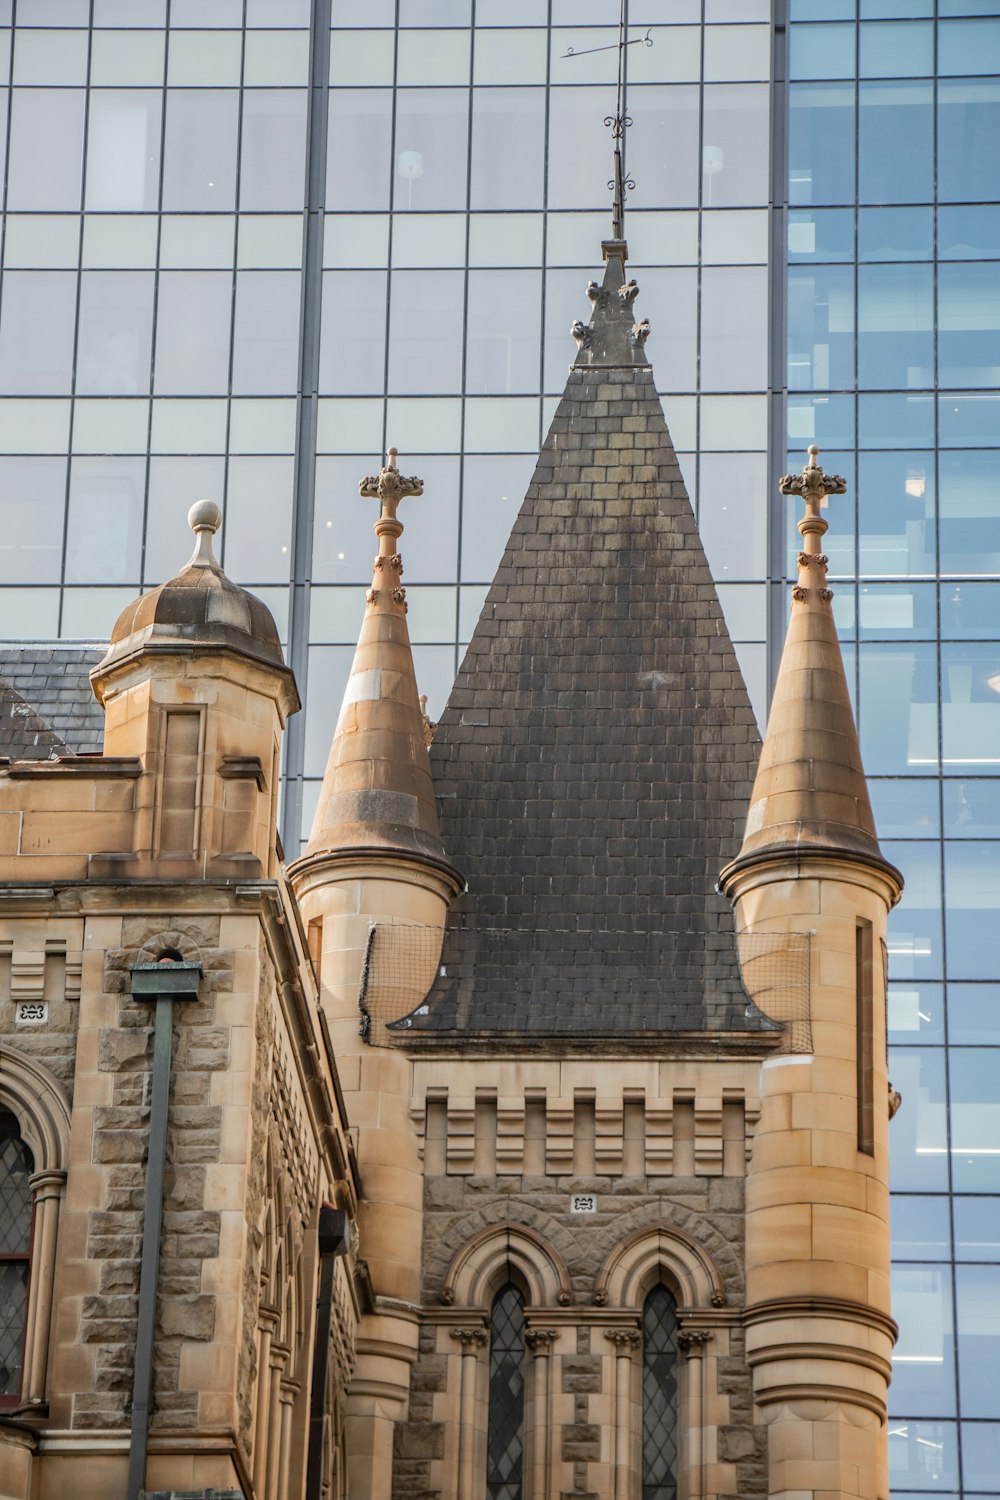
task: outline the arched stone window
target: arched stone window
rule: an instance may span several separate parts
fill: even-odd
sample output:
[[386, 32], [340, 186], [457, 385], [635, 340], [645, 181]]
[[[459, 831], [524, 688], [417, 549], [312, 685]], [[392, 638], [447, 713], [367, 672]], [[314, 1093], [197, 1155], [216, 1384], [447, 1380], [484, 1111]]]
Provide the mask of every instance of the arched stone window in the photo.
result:
[[676, 1302], [663, 1283], [656, 1283], [646, 1297], [643, 1309], [642, 1340], [642, 1500], [676, 1500], [679, 1451], [678, 1413], [678, 1326]]
[[493, 1298], [490, 1321], [488, 1422], [487, 1437], [487, 1500], [522, 1500], [522, 1487], [524, 1452], [525, 1350], [524, 1298], [512, 1281], [506, 1281]]
[[0, 1407], [17, 1405], [21, 1394], [25, 1337], [27, 1324], [32, 1217], [32, 1196], [30, 1179], [34, 1171], [34, 1157], [22, 1137], [16, 1116], [5, 1110], [0, 1110]]

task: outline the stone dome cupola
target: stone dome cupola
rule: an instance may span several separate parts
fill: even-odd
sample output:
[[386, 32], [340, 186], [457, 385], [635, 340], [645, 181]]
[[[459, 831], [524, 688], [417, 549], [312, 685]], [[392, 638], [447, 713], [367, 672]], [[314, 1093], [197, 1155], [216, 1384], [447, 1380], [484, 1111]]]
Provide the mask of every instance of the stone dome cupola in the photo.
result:
[[187, 518], [196, 538], [195, 551], [184, 568], [164, 584], [132, 601], [120, 614], [112, 631], [108, 652], [91, 674], [97, 696], [101, 697], [100, 682], [109, 669], [123, 664], [141, 653], [169, 654], [221, 649], [286, 673], [293, 700], [287, 710], [293, 712], [300, 706], [290, 669], [286, 666], [275, 621], [265, 603], [229, 579], [213, 554], [212, 538], [222, 524], [221, 508], [210, 500], [201, 500], [191, 507]]

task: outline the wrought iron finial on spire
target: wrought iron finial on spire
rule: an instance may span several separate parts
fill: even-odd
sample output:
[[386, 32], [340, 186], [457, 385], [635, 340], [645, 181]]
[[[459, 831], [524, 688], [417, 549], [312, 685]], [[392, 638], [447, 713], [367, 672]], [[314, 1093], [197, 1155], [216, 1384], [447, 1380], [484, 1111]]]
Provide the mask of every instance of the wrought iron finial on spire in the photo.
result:
[[[624, 66], [625, 50], [628, 46], [639, 44], [650, 47], [654, 44], [648, 28], [642, 37], [626, 38], [626, 0], [621, 0], [618, 41], [614, 45], [618, 53], [617, 79], [615, 112], [606, 116], [603, 124], [611, 130], [614, 153], [614, 175], [608, 182], [608, 189], [614, 194], [612, 241], [624, 242], [624, 210], [627, 193], [634, 191], [636, 182], [627, 175], [624, 163], [624, 131], [634, 123], [625, 110], [625, 77]], [[608, 46], [585, 49], [578, 54], [572, 46], [562, 55], [564, 59], [612, 49]]]

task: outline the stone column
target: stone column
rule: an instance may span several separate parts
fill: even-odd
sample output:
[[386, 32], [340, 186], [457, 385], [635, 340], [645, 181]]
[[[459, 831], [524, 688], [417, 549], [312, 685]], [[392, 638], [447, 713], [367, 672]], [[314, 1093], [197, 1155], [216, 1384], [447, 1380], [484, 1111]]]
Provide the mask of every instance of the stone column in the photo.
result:
[[532, 1494], [533, 1500], [550, 1500], [551, 1484], [552, 1384], [550, 1357], [557, 1330], [530, 1328], [526, 1334], [525, 1343], [533, 1358], [532, 1449]]
[[255, 1492], [259, 1495], [264, 1495], [268, 1472], [267, 1462], [270, 1428], [271, 1345], [280, 1317], [274, 1308], [260, 1307], [258, 1314], [259, 1339], [258, 1354], [257, 1389], [255, 1408], [255, 1421], [253, 1447], [253, 1476]]
[[41, 1404], [46, 1396], [48, 1356], [58, 1223], [67, 1174], [64, 1170], [47, 1170], [35, 1173], [29, 1178], [34, 1210], [34, 1240], [32, 1256], [30, 1296], [24, 1364], [22, 1400], [25, 1404]]
[[705, 1364], [703, 1356], [705, 1346], [712, 1337], [711, 1330], [684, 1328], [678, 1333], [678, 1344], [686, 1359], [687, 1370], [685, 1410], [680, 1413], [681, 1432], [685, 1435], [686, 1463], [688, 1474], [687, 1492], [688, 1500], [702, 1500], [704, 1489], [704, 1462]]
[[280, 1382], [280, 1457], [279, 1470], [291, 1494], [296, 1475], [301, 1469], [301, 1454], [297, 1463], [293, 1458], [291, 1444], [292, 1440], [292, 1424], [295, 1402], [301, 1390], [300, 1382], [284, 1376]]
[[290, 1357], [290, 1347], [272, 1341], [270, 1351], [270, 1372], [268, 1398], [268, 1435], [267, 1476], [265, 1494], [268, 1500], [276, 1500], [284, 1481], [284, 1471], [282, 1467], [282, 1407], [281, 1388]]
[[478, 1500], [475, 1469], [477, 1420], [476, 1416], [479, 1352], [489, 1342], [485, 1328], [453, 1328], [450, 1336], [460, 1344], [461, 1354], [459, 1415], [458, 1479], [457, 1500]]
[[630, 1500], [631, 1479], [634, 1468], [634, 1427], [632, 1405], [632, 1370], [634, 1352], [641, 1346], [641, 1333], [635, 1328], [605, 1330], [605, 1336], [615, 1347], [615, 1360], [613, 1400], [614, 1410], [614, 1452], [613, 1471], [614, 1477], [613, 1500]]

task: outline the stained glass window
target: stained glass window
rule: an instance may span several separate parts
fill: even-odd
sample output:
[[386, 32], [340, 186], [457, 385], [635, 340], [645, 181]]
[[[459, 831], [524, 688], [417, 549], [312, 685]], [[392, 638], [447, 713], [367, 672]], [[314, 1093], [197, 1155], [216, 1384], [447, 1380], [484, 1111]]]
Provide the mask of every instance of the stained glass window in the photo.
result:
[[21, 1384], [23, 1343], [27, 1302], [31, 1216], [31, 1192], [28, 1180], [35, 1167], [31, 1153], [21, 1139], [17, 1119], [8, 1112], [0, 1110], [0, 1404], [7, 1398], [17, 1398]]
[[675, 1301], [665, 1287], [657, 1284], [646, 1298], [643, 1316], [643, 1479], [642, 1500], [676, 1500], [678, 1447], [677, 1416], [678, 1407], [677, 1376], [678, 1333]]
[[487, 1500], [522, 1500], [525, 1335], [523, 1298], [515, 1286], [507, 1282], [494, 1297], [491, 1314], [488, 1429]]

